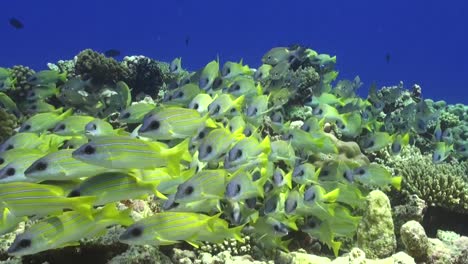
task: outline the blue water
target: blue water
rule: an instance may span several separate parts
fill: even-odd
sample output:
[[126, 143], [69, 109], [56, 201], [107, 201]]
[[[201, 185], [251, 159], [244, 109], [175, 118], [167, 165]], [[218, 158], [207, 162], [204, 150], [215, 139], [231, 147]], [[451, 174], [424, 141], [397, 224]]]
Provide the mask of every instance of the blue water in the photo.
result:
[[[218, 0], [130, 1], [119, 0], [109, 1], [10, 0], [2, 2], [0, 16], [0, 66], [7, 67], [18, 64], [27, 65], [37, 70], [44, 69], [47, 63], [63, 59], [69, 59], [85, 48], [91, 48], [102, 52], [111, 48], [120, 50], [123, 55], [141, 54], [160, 60], [169, 61], [178, 56], [183, 57], [183, 66], [192, 70], [198, 69], [219, 55], [222, 61], [243, 59], [249, 66], [259, 66], [261, 56], [272, 47], [299, 44], [308, 46], [319, 52], [337, 55], [339, 78], [352, 78], [357, 74], [365, 84], [363, 89], [365, 93], [371, 82], [376, 81], [378, 85], [393, 85], [402, 80], [408, 88], [415, 82], [423, 86], [423, 96], [452, 103], [468, 103], [468, 2], [461, 0], [443, 2], [434, 0], [354, 1], [345, 0], [333, 1], [292, 0], [288, 1], [245, 0], [227, 1]], [[25, 27], [19, 31], [7, 23], [12, 16], [24, 22]]]

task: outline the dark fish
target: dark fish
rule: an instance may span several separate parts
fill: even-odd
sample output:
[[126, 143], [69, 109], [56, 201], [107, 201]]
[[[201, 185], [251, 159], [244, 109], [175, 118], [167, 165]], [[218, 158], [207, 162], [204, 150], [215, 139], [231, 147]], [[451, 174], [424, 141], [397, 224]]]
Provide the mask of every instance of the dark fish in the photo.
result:
[[19, 20], [15, 18], [10, 18], [9, 22], [11, 26], [12, 26], [17, 29], [22, 29], [24, 28], [24, 24]]
[[186, 36], [185, 40], [185, 44], [188, 48], [190, 40], [190, 36]]
[[385, 59], [386, 59], [387, 64], [390, 63], [390, 59], [391, 59], [390, 53], [386, 53]]
[[110, 49], [104, 52], [105, 56], [110, 57], [116, 57], [120, 55], [122, 53], [118, 50], [114, 49]]

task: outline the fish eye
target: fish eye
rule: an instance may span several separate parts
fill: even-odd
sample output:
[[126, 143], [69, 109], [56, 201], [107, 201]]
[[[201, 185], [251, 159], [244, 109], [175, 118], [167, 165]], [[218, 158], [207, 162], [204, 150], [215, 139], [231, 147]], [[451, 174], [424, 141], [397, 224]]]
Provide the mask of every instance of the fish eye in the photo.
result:
[[3, 158], [0, 158], [0, 165], [1, 165], [5, 162]]
[[353, 176], [351, 171], [350, 170], [346, 170], [343, 174], [344, 179], [348, 181], [349, 182], [353, 182]]
[[18, 244], [20, 248], [27, 248], [31, 246], [31, 240], [29, 239], [23, 239], [21, 240], [20, 240], [19, 244]]
[[308, 188], [304, 194], [304, 200], [308, 202], [311, 202], [315, 200], [316, 196], [315, 188], [311, 187], [309, 189]]
[[250, 112], [250, 116], [252, 116], [256, 115], [258, 110], [257, 107], [254, 107], [251, 113]]
[[254, 181], [258, 181], [256, 180], [260, 179], [261, 175], [260, 171], [255, 171], [252, 176], [252, 180]]
[[[436, 161], [440, 161], [441, 157], [442, 156], [438, 153], [434, 153], [433, 160]], [[8, 174], [8, 171], [7, 172]]]
[[209, 155], [212, 151], [213, 150], [211, 145], [208, 145], [206, 148], [206, 151]]
[[65, 130], [66, 126], [65, 124], [61, 124], [58, 126], [57, 127], [55, 130], [55, 131], [64, 130]]
[[281, 232], [281, 226], [278, 224], [274, 224], [276, 225], [273, 225], [274, 230], [277, 232]]
[[131, 230], [131, 235], [134, 237], [140, 237], [143, 233], [143, 229], [140, 227], [136, 227]]
[[6, 170], [6, 174], [7, 176], [11, 176], [15, 175], [16, 170], [13, 168], [11, 167]]
[[202, 131], [198, 134], [198, 138], [200, 139], [203, 139], [205, 137], [205, 133], [206, 132]]
[[182, 98], [184, 96], [184, 92], [181, 91], [178, 93], [177, 94], [175, 97]]
[[122, 116], [121, 118], [125, 119], [129, 118], [131, 114], [129, 113], [131, 112], [125, 112]]
[[337, 125], [339, 129], [344, 130], [346, 128], [343, 122], [339, 120], [336, 122], [336, 126]]
[[230, 113], [235, 113], [236, 112], [236, 108], [231, 108]]
[[231, 133], [233, 132], [233, 128], [230, 124], [229, 127], [228, 127]]
[[399, 143], [395, 142], [393, 143], [391, 148], [394, 153], [396, 153], [400, 152], [401, 148], [401, 145]]
[[153, 120], [150, 124], [149, 126], [151, 130], [157, 130], [160, 126], [160, 122], [156, 120]]
[[252, 135], [252, 132], [250, 128], [246, 128], [244, 131], [245, 136], [249, 137], [250, 136]]
[[193, 106], [193, 109], [198, 109], [199, 108], [199, 104], [197, 103], [196, 102]]
[[289, 213], [290, 213], [296, 210], [298, 204], [297, 200], [290, 201], [293, 199], [288, 199], [287, 201], [286, 199], [286, 203], [285, 206], [288, 214]]
[[47, 165], [48, 166], [46, 162], [41, 161], [37, 163], [35, 167], [35, 169], [39, 171], [43, 171], [47, 169]]
[[268, 200], [265, 204], [264, 212], [267, 213], [269, 213], [275, 211], [277, 207], [277, 199], [279, 199], [275, 196], [272, 197], [272, 198]]
[[258, 198], [255, 197], [247, 199], [245, 201], [246, 206], [251, 209], [255, 208], [257, 199]]
[[213, 86], [214, 89], [219, 88], [217, 87], [221, 86], [223, 80], [221, 79], [223, 78], [219, 78], [219, 77], [215, 79], [212, 86]]
[[240, 86], [241, 85], [237, 84], [233, 86], [233, 90], [238, 91], [240, 90]]
[[220, 105], [218, 104], [215, 109], [213, 113], [215, 114], [219, 113], [220, 109]]
[[190, 195], [192, 194], [194, 190], [193, 186], [189, 186], [184, 190], [184, 194], [186, 195]]
[[364, 175], [366, 171], [365, 170], [364, 168], [358, 168], [355, 172], [360, 175]]
[[23, 128], [24, 131], [27, 131], [31, 129], [31, 125], [30, 124], [26, 124]]
[[325, 177], [329, 175], [329, 170], [327, 169], [323, 169], [320, 174], [320, 176], [324, 176]]
[[84, 149], [84, 153], [88, 155], [91, 155], [95, 153], [96, 151], [95, 147], [91, 146], [92, 145], [87, 145]]
[[303, 130], [307, 132], [310, 132], [310, 126], [306, 124], [305, 124], [301, 127], [302, 129]]
[[81, 193], [79, 189], [75, 189], [71, 191], [68, 195], [68, 197], [77, 197], [81, 196]]
[[314, 228], [318, 225], [317, 224], [314, 220], [310, 219], [307, 221], [307, 223], [308, 227], [313, 229]]
[[374, 140], [370, 140], [367, 145], [367, 147], [373, 147], [375, 144]]
[[274, 175], [274, 179], [276, 184], [278, 185], [282, 183], [284, 178], [280, 171], [276, 171]]
[[190, 79], [187, 78], [182, 81], [181, 86], [186, 84], [190, 83]]
[[264, 184], [263, 188], [265, 193], [269, 193], [274, 187], [272, 183], [268, 181]]
[[238, 149], [236, 152], [235, 159], [237, 159], [241, 157], [243, 153], [241, 149]]
[[14, 148], [15, 147], [11, 144], [9, 144], [6, 148], [5, 150], [10, 150]]
[[[232, 193], [232, 196], [237, 196], [241, 191], [241, 185], [237, 183], [232, 183], [235, 184], [234, 193]], [[229, 187], [233, 185], [229, 184], [228, 188], [230, 189]]]

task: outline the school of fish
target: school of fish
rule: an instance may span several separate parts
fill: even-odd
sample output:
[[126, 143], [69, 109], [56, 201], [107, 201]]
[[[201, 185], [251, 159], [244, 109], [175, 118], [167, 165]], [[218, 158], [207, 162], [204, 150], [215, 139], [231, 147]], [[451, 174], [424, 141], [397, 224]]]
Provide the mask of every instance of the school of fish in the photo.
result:
[[[330, 83], [339, 75], [334, 69], [337, 58], [300, 47], [278, 47], [270, 50], [262, 58], [262, 64], [257, 70], [239, 62], [227, 61], [221, 67], [219, 59], [211, 61], [198, 71], [180, 77], [168, 90], [161, 102], [132, 102], [129, 88], [120, 82], [121, 92], [113, 98], [123, 108], [116, 120], [81, 114], [72, 108], [56, 108], [46, 100], [51, 97], [74, 99], [74, 91], [63, 88], [72, 85], [85, 85], [84, 81], [66, 78], [66, 74], [53, 71], [38, 72], [28, 81], [34, 85], [28, 96], [33, 102], [27, 108], [29, 115], [20, 124], [18, 132], [0, 145], [0, 235], [14, 231], [19, 223], [30, 219], [39, 220], [17, 236], [7, 253], [14, 256], [28, 255], [52, 249], [79, 244], [80, 239], [102, 236], [110, 225], [121, 225], [127, 228], [120, 236], [120, 242], [130, 244], [168, 245], [183, 242], [199, 247], [204, 242], [220, 243], [227, 239], [243, 240], [243, 232], [252, 236], [264, 247], [286, 250], [297, 232], [302, 232], [318, 239], [338, 256], [341, 245], [338, 238], [353, 238], [361, 216], [354, 214], [363, 204], [365, 195], [373, 188], [400, 188], [402, 177], [392, 174], [383, 167], [366, 159], [352, 159], [343, 154], [340, 145], [342, 141], [358, 142], [363, 154], [367, 154], [387, 148], [396, 156], [411, 141], [412, 135], [425, 129], [425, 124], [434, 116], [426, 108], [424, 101], [407, 107], [408, 116], [413, 116], [412, 122], [402, 121], [406, 129], [385, 128], [386, 123], [375, 118], [385, 105], [371, 92], [367, 100], [355, 95], [360, 80], [341, 84], [333, 89]], [[303, 101], [312, 109], [312, 114], [299, 128], [284, 118], [286, 104], [296, 97], [297, 91], [290, 85], [293, 72], [306, 60], [320, 73], [320, 88]], [[162, 205], [162, 211], [135, 222], [130, 216], [130, 209], [119, 211], [116, 204], [129, 199], [143, 199], [150, 196]], [[434, 162], [441, 162], [454, 151], [450, 141], [450, 131], [441, 131], [434, 131], [435, 142]], [[18, 113], [18, 105], [1, 89], [0, 106], [14, 113]], [[16, 81], [9, 77], [8, 70], [1, 68], [0, 83], [13, 87]], [[174, 75], [182, 72], [181, 59], [177, 58], [169, 66]], [[340, 141], [326, 129], [331, 125], [342, 136]]]

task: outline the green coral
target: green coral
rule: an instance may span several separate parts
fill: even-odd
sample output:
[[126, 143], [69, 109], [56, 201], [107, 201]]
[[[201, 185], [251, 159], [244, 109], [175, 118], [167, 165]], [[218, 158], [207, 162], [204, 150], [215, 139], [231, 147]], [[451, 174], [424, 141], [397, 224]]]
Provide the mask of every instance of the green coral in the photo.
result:
[[365, 212], [358, 227], [357, 234], [357, 244], [366, 254], [370, 258], [383, 258], [391, 256], [394, 252], [396, 248], [396, 238], [394, 232], [394, 227], [392, 217], [390, 202], [387, 196], [382, 191], [374, 190], [366, 197], [366, 205]]
[[0, 143], [7, 139], [8, 138], [16, 132], [14, 130], [17, 125], [17, 120], [15, 116], [5, 111], [4, 109], [0, 108]]
[[299, 105], [293, 105], [289, 107], [288, 108], [286, 112], [287, 116], [285, 119], [286, 120], [292, 120], [290, 121], [299, 120], [305, 120], [310, 117], [312, 116], [312, 111], [311, 107]]
[[431, 159], [430, 155], [422, 155], [419, 149], [413, 147], [403, 149], [399, 156], [389, 156], [381, 161], [387, 166], [403, 177], [402, 186], [402, 193], [408, 195], [415, 194], [420, 198], [424, 200], [431, 206], [439, 206], [457, 212], [464, 213], [468, 213], [468, 181], [467, 177], [468, 171], [468, 161], [460, 162], [454, 161], [450, 163], [434, 164]]
[[90, 49], [86, 49], [78, 54], [75, 69], [76, 74], [81, 75], [83, 79], [91, 79], [94, 84], [114, 84], [120, 81], [127, 79], [129, 74], [127, 69], [119, 64], [117, 61], [112, 58], [108, 58], [102, 54], [101, 54]]
[[291, 85], [296, 91], [296, 99], [301, 99], [302, 101], [306, 98], [308, 98], [314, 94], [319, 94], [315, 90], [318, 85], [320, 81], [320, 76], [313, 67], [304, 67], [306, 68], [301, 68], [292, 73]]

